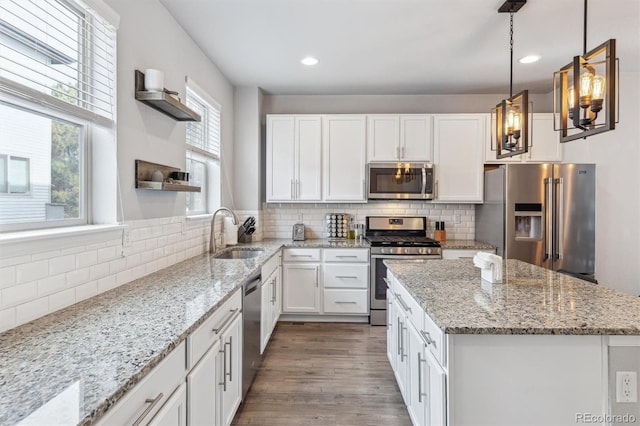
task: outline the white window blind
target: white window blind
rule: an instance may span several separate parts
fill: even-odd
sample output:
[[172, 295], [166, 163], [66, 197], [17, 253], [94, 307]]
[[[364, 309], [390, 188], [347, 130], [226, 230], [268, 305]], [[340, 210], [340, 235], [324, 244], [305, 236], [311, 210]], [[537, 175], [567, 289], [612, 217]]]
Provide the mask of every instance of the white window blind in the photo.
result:
[[197, 94], [195, 91], [187, 87], [187, 93], [186, 102], [187, 106], [199, 114], [203, 119], [199, 122], [188, 122], [186, 129], [186, 140], [187, 144], [205, 152], [211, 156], [218, 159], [220, 158], [220, 154], [221, 132], [220, 128], [221, 122], [221, 115], [220, 110]]
[[116, 28], [91, 9], [79, 3], [61, 0], [1, 0], [0, 5], [0, 90], [108, 126], [112, 125], [115, 118], [115, 70]]

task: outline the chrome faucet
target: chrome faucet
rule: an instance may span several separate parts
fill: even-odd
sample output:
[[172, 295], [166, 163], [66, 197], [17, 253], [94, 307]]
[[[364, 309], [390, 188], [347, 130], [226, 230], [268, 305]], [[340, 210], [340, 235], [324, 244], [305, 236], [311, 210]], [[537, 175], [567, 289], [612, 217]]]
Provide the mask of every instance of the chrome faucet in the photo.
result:
[[215, 219], [218, 213], [226, 212], [232, 216], [234, 225], [239, 225], [239, 219], [237, 215], [231, 210], [225, 207], [221, 207], [214, 212], [211, 222], [211, 229], [209, 249], [210, 253], [215, 254], [217, 249], [216, 247], [215, 236]]

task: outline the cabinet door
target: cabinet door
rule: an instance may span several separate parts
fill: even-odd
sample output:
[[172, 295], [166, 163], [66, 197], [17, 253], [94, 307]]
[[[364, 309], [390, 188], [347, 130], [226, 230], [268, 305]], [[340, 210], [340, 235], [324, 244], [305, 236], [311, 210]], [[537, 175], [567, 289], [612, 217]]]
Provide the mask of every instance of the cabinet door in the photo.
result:
[[432, 140], [431, 117], [430, 115], [419, 114], [421, 115], [400, 115], [400, 158], [405, 161], [432, 161]]
[[295, 196], [295, 201], [321, 201], [322, 182], [321, 157], [321, 145], [322, 141], [321, 134], [322, 129], [320, 116], [296, 116], [295, 121], [296, 143], [296, 175], [294, 184]]
[[220, 348], [219, 342], [216, 342], [205, 354], [191, 371], [187, 377], [188, 417], [188, 424], [194, 426], [211, 424], [215, 424], [218, 418], [216, 409], [218, 381], [216, 375], [216, 361]]
[[398, 115], [368, 115], [367, 154], [369, 162], [391, 162], [396, 161], [400, 158], [399, 131], [400, 119]]
[[387, 307], [387, 356], [393, 371], [395, 372], [397, 367], [396, 364], [399, 351], [397, 328], [397, 318], [395, 310], [394, 295], [388, 288], [386, 293]]
[[480, 203], [483, 199], [483, 155], [488, 114], [454, 114], [450, 115], [434, 115], [434, 159], [436, 178], [436, 201], [445, 202], [469, 202]]
[[151, 426], [186, 426], [187, 416], [187, 399], [186, 384], [182, 383], [174, 392], [163, 406], [147, 425]]
[[429, 378], [429, 368], [426, 361], [424, 344], [422, 339], [415, 327], [410, 323], [408, 333], [409, 338], [408, 347], [409, 384], [408, 382], [410, 403], [407, 408], [413, 424], [418, 425], [423, 425], [432, 424], [425, 421], [427, 409]]
[[238, 315], [229, 326], [221, 337], [221, 347], [217, 359], [217, 377], [219, 400], [218, 398], [219, 410], [219, 420], [217, 424], [226, 425], [230, 425], [233, 418], [241, 401], [242, 395], [242, 315]]
[[290, 201], [294, 199], [295, 153], [295, 121], [294, 116], [277, 115], [275, 116], [267, 116], [266, 159], [266, 201]]
[[446, 374], [438, 362], [429, 351], [424, 351], [426, 362], [425, 366], [428, 377], [428, 384], [426, 384], [428, 391], [428, 398], [426, 418], [425, 424], [432, 425], [447, 425], [447, 401]]
[[332, 116], [324, 116], [323, 127], [324, 164], [323, 169], [323, 200], [328, 201], [351, 202], [365, 202], [366, 139], [366, 121], [364, 115], [342, 115]]
[[272, 329], [273, 291], [273, 284], [275, 273], [273, 273], [265, 280], [263, 280], [263, 284], [261, 286], [261, 306], [260, 339], [260, 353], [262, 354], [264, 351], [271, 335]]
[[319, 302], [319, 264], [287, 264], [283, 265], [283, 312], [288, 313], [319, 313], [320, 309]]
[[529, 151], [525, 156], [527, 161], [536, 162], [558, 162], [562, 160], [561, 149], [559, 138], [559, 133], [554, 130], [553, 113], [541, 113], [539, 114], [533, 114], [532, 137], [532, 146], [529, 147]]

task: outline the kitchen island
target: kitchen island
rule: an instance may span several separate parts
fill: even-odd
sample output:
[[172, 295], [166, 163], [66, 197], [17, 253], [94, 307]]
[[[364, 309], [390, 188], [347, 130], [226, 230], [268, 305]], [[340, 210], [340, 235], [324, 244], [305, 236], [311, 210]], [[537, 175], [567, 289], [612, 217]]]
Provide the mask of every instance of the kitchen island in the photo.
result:
[[[636, 297], [515, 260], [506, 260], [503, 265], [503, 284], [491, 284], [480, 279], [480, 271], [469, 259], [438, 261], [387, 261], [389, 285], [388, 299], [390, 304], [388, 354], [414, 423], [421, 424], [480, 425], [558, 425], [575, 424], [589, 415], [602, 416], [611, 413], [609, 401], [611, 394], [609, 376], [608, 349], [615, 345], [636, 345], [640, 334], [640, 300]], [[628, 407], [637, 411], [637, 404]]]

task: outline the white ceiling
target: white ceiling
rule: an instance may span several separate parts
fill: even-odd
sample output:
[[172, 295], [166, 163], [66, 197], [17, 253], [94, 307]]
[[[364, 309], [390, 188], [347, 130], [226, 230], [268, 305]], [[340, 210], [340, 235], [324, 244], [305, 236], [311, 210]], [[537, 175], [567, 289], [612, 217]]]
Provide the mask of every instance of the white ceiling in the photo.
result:
[[[169, 11], [235, 86], [258, 86], [272, 94], [474, 94], [509, 93], [509, 15], [496, 12], [504, 0], [161, 0]], [[539, 62], [527, 65], [514, 63], [514, 93], [524, 89], [537, 93], [550, 93], [553, 71], [569, 63], [574, 56], [582, 53], [583, 0], [530, 0], [514, 17], [514, 59], [533, 53], [543, 56]], [[640, 71], [640, 0], [589, 0], [588, 51], [609, 38], [616, 38], [622, 71]], [[308, 54], [317, 57], [321, 62], [313, 67], [305, 67], [299, 61]]]

